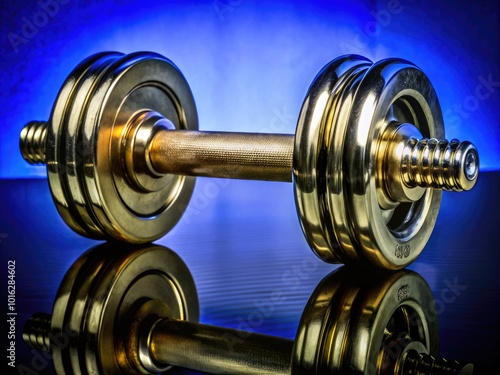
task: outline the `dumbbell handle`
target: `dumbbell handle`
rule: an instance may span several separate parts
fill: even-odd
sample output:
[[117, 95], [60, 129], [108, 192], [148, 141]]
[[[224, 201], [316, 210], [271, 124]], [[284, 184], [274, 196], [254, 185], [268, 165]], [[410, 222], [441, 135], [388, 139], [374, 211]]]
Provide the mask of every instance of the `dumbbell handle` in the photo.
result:
[[[136, 357], [144, 364], [155, 364], [152, 368], [144, 367], [154, 373], [170, 366], [176, 366], [216, 374], [255, 375], [267, 374], [272, 375], [289, 375], [291, 371], [293, 341], [289, 339], [203, 324], [181, 320], [164, 318], [157, 321], [152, 328], [139, 333], [139, 343], [143, 342], [145, 345], [139, 344], [139, 352]], [[472, 375], [474, 366], [425, 354], [409, 351], [400, 363], [398, 372], [393, 375], [409, 375], [413, 374], [430, 375]], [[23, 340], [31, 348], [50, 351], [51, 316], [43, 313], [37, 313], [26, 322], [23, 333]]]
[[150, 336], [151, 344], [149, 350], [150, 354], [157, 362], [215, 374], [256, 375], [266, 374], [275, 375], [290, 375], [291, 369], [291, 357], [293, 341], [289, 339], [219, 327], [180, 320], [164, 319], [155, 326]]
[[294, 142], [294, 135], [276, 134], [190, 131], [186, 130], [162, 130], [157, 133], [152, 140], [149, 150], [149, 155], [152, 165], [157, 172], [183, 175], [246, 179], [291, 182], [292, 178], [292, 162]]
[[[163, 319], [155, 328], [149, 337], [151, 344], [149, 348], [150, 355], [160, 363], [182, 367], [215, 374], [258, 375], [264, 374], [275, 375], [290, 375], [293, 345], [293, 340], [276, 337], [179, 320]], [[415, 352], [410, 350], [400, 364], [398, 373], [393, 375], [410, 375], [414, 374], [429, 375], [472, 375], [474, 366]]]
[[[289, 375], [293, 343], [290, 339], [204, 324], [174, 319], [160, 319], [153, 327], [147, 326], [144, 330], [131, 333], [130, 336], [138, 337], [138, 342], [146, 342], [144, 346], [138, 345], [139, 351], [137, 357], [141, 362], [141, 366], [152, 373], [156, 373], [169, 366], [176, 366], [215, 374], [256, 375], [266, 374], [273, 375]], [[25, 323], [23, 331], [23, 340], [29, 347], [47, 352], [51, 351], [51, 344], [60, 345], [59, 341], [51, 343], [51, 315], [43, 313], [36, 313]]]

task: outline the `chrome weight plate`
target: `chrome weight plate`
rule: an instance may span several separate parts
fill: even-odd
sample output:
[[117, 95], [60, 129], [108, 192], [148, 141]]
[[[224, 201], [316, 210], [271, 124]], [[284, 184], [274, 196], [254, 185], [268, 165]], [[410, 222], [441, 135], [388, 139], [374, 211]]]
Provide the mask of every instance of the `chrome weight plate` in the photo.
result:
[[53, 348], [54, 362], [56, 369], [62, 369], [62, 373], [99, 374], [116, 374], [129, 373], [132, 369], [127, 367], [126, 354], [117, 337], [125, 337], [133, 325], [129, 315], [135, 306], [149, 300], [161, 301], [167, 308], [168, 312], [166, 317], [195, 321], [199, 320], [199, 311], [196, 287], [189, 271], [183, 261], [173, 252], [166, 248], [153, 245], [139, 248], [130, 246], [118, 249], [114, 245], [106, 244], [94, 249], [82, 256], [68, 271], [58, 292], [53, 312], [53, 327], [60, 327], [57, 332], [62, 332], [69, 337], [69, 345]]
[[358, 251], [359, 257], [382, 267], [396, 269], [405, 267], [418, 257], [430, 237], [436, 221], [441, 199], [441, 190], [425, 189], [421, 198], [413, 203], [403, 203], [394, 209], [384, 210], [378, 196], [377, 168], [381, 162], [377, 151], [385, 130], [392, 123], [412, 123], [425, 138], [444, 138], [444, 128], [442, 116], [437, 96], [429, 80], [421, 70], [407, 61], [396, 59], [388, 59], [376, 63], [365, 73], [354, 94], [350, 115], [346, 124], [348, 131], [345, 138], [344, 159], [345, 163], [344, 174], [346, 190], [342, 197], [349, 213], [352, 224], [349, 229], [350, 244]]
[[403, 345], [393, 346], [397, 338], [404, 339], [411, 349], [433, 355], [437, 355], [439, 343], [437, 314], [431, 290], [423, 278], [414, 272], [405, 270], [390, 274], [372, 274], [367, 277], [366, 271], [354, 270], [344, 267], [325, 277], [312, 294], [303, 313], [295, 341], [292, 357], [292, 375], [307, 374], [344, 373], [374, 375], [390, 373], [391, 360], [397, 360], [405, 349]]
[[319, 257], [328, 262], [358, 263], [365, 262], [389, 269], [400, 269], [412, 262], [421, 252], [433, 229], [439, 209], [441, 193], [430, 189], [422, 191], [421, 198], [413, 203], [396, 204], [388, 210], [386, 202], [379, 201], [380, 190], [385, 188], [383, 179], [378, 175], [383, 157], [378, 154], [385, 130], [394, 123], [413, 123], [423, 137], [445, 137], [441, 112], [435, 91], [426, 76], [415, 66], [403, 60], [384, 60], [375, 64], [360, 56], [351, 55], [338, 58], [329, 63], [315, 79], [304, 101], [297, 126], [293, 162], [296, 205], [302, 228], [310, 246]]
[[194, 178], [182, 176], [151, 176], [141, 189], [127, 177], [127, 168], [124, 164], [124, 140], [126, 134], [131, 131], [132, 120], [146, 111], [155, 111], [169, 120], [175, 129], [198, 130], [198, 122], [195, 104], [188, 83], [174, 64], [169, 60], [157, 54], [144, 52], [127, 55], [113, 63], [90, 98], [82, 127], [82, 142], [85, 155], [81, 173], [83, 180], [94, 215], [107, 234], [112, 238], [134, 243], [144, 243], [152, 241], [164, 235], [177, 223], [189, 201], [194, 187]]
[[62, 126], [63, 136], [66, 141], [64, 147], [61, 151], [61, 164], [65, 165], [66, 169], [64, 174], [66, 186], [66, 194], [73, 213], [83, 223], [82, 227], [85, 228], [87, 233], [91, 233], [93, 237], [102, 238], [104, 235], [101, 225], [95, 219], [83, 182], [84, 176], [81, 174], [85, 167], [84, 164], [85, 146], [82, 140], [82, 132], [81, 125], [84, 119], [86, 111], [88, 107], [88, 101], [92, 94], [99, 86], [99, 82], [102, 77], [107, 71], [113, 62], [123, 55], [118, 53], [108, 53], [89, 67], [89, 69], [81, 76], [77, 85], [71, 101], [67, 103], [65, 119]]
[[[69, 110], [75, 96], [85, 97], [89, 94], [82, 89], [82, 80], [95, 80], [100, 71], [106, 67], [110, 60], [121, 55], [116, 53], [106, 52], [93, 55], [81, 62], [69, 75], [60, 89], [50, 117], [47, 134], [46, 161], [49, 184], [56, 207], [63, 220], [75, 231], [82, 235], [93, 238], [102, 238], [103, 234], [96, 223], [85, 219], [90, 216], [88, 212], [83, 213], [84, 219], [79, 215], [83, 212], [78, 210], [73, 201], [73, 193], [78, 199], [79, 204], [78, 208], [84, 207], [85, 196], [81, 194], [79, 187], [73, 192], [68, 182], [68, 170], [75, 172], [75, 164], [68, 164], [66, 157], [67, 148], [76, 148], [81, 154], [82, 150], [77, 140], [78, 135], [73, 128], [78, 127], [79, 123], [70, 124], [72, 129], [68, 129]], [[81, 110], [76, 109], [80, 115]]]
[[[194, 187], [194, 178], [178, 176], [138, 176], [141, 186], [128, 178], [127, 167], [124, 163], [123, 139], [130, 130], [132, 119], [147, 111], [153, 111], [169, 119], [167, 126], [180, 129], [197, 130], [198, 124], [195, 104], [187, 82], [173, 63], [161, 56], [151, 53], [139, 53], [125, 56], [119, 53], [108, 52], [92, 56], [78, 65], [68, 77], [60, 91], [52, 112], [47, 137], [47, 166], [49, 182], [58, 211], [67, 224], [77, 232], [88, 237], [100, 239], [111, 238], [136, 243], [145, 243], [161, 237], [177, 223], [189, 201]], [[166, 120], [148, 124], [165, 126]]]
[[[297, 211], [304, 234], [310, 246], [317, 255], [326, 262], [346, 262], [350, 258], [345, 254], [347, 247], [340, 247], [338, 243], [346, 243], [341, 238], [349, 222], [346, 216], [346, 208], [342, 201], [331, 207], [325, 203], [327, 184], [334, 184], [337, 194], [343, 194], [342, 157], [344, 145], [342, 139], [347, 128], [338, 122], [349, 113], [352, 97], [346, 96], [346, 87], [350, 86], [352, 80], [364, 72], [371, 65], [370, 61], [360, 56], [352, 55], [337, 58], [325, 66], [314, 80], [303, 103], [296, 129], [293, 160], [293, 178]], [[335, 170], [333, 174], [327, 175], [328, 166]], [[341, 132], [339, 136], [334, 135]]]

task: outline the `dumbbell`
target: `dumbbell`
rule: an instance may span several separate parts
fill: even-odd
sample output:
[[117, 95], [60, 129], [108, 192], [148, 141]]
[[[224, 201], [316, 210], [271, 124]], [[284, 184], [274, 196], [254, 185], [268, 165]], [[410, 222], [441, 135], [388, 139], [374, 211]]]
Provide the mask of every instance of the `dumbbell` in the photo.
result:
[[477, 180], [479, 165], [478, 151], [470, 142], [445, 141], [442, 115], [436, 94], [429, 80], [419, 68], [404, 60], [388, 59], [374, 63], [360, 56], [352, 55], [337, 58], [325, 66], [314, 80], [303, 102], [295, 135], [198, 131], [197, 111], [189, 85], [177, 67], [165, 57], [148, 52], [125, 55], [113, 51], [90, 56], [73, 70], [62, 86], [48, 122], [31, 122], [21, 131], [20, 148], [23, 156], [29, 163], [46, 163], [51, 192], [60, 215], [71, 228], [84, 236], [100, 239], [115, 239], [132, 243], [147, 243], [160, 238], [177, 223], [188, 203], [194, 187], [194, 176], [204, 176], [281, 181], [293, 181], [297, 209], [303, 231], [312, 250], [326, 262], [365, 262], [392, 269], [402, 268], [410, 263], [420, 254], [434, 227], [439, 209], [442, 189], [458, 191], [471, 189]]
[[149, 374], [162, 372], [171, 366], [179, 366], [205, 372], [221, 374], [400, 374], [469, 374], [473, 366], [437, 358], [438, 346], [438, 324], [434, 301], [430, 288], [419, 274], [406, 270], [389, 274], [371, 273], [342, 269], [335, 271], [322, 280], [311, 296], [302, 315], [295, 340], [197, 323], [199, 312], [196, 287], [188, 268], [178, 255], [165, 247], [153, 245], [140, 248], [119, 249], [106, 243], [85, 254], [73, 264], [63, 279], [54, 304], [52, 317], [39, 313], [25, 323], [23, 335], [24, 341], [31, 347], [51, 351], [56, 374]]

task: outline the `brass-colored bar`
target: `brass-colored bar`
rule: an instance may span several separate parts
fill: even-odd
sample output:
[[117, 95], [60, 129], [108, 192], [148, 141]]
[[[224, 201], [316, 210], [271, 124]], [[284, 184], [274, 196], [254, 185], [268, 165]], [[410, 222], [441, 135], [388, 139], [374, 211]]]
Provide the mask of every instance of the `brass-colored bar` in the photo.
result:
[[157, 363], [164, 365], [172, 365], [215, 374], [254, 375], [289, 375], [291, 371], [291, 355], [294, 341], [288, 339], [253, 333], [180, 320], [165, 319], [156, 325], [150, 337], [150, 353]]
[[292, 164], [294, 140], [294, 135], [274, 134], [248, 133], [216, 132], [205, 132], [181, 130], [161, 130], [153, 137], [149, 151], [149, 156], [154, 170], [159, 173], [168, 173], [182, 175], [274, 181], [292, 182]]

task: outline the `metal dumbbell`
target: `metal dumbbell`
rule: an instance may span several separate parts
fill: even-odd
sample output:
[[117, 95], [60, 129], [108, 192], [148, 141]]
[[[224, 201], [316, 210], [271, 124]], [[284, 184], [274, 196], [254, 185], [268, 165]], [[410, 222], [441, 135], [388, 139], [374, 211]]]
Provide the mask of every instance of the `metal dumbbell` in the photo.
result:
[[295, 135], [207, 132], [199, 132], [196, 108], [188, 83], [171, 61], [154, 53], [102, 53], [90, 57], [75, 68], [62, 86], [48, 122], [31, 122], [21, 131], [20, 146], [24, 158], [31, 163], [46, 163], [51, 191], [58, 210], [67, 224], [78, 233], [93, 238], [112, 238], [133, 243], [146, 243], [162, 237], [177, 223], [189, 201], [194, 185], [193, 176], [205, 176], [286, 181], [294, 182], [297, 209], [303, 231], [313, 251], [324, 260], [330, 262], [369, 262], [390, 269], [402, 268], [412, 262], [423, 249], [434, 227], [441, 199], [441, 189], [460, 191], [472, 188], [478, 177], [479, 161], [476, 149], [470, 142], [445, 141], [442, 115], [436, 94], [428, 78], [417, 67], [403, 60], [391, 59], [374, 63], [360, 56], [344, 56], [330, 62], [313, 81], [302, 106]]
[[145, 248], [124, 250], [105, 245], [84, 254], [67, 272], [57, 293], [52, 316], [37, 314], [24, 325], [23, 339], [29, 346], [51, 352], [57, 374], [145, 374], [162, 372], [171, 366], [180, 366], [210, 373], [227, 374], [380, 374], [467, 374], [472, 370], [472, 365], [465, 365], [435, 357], [438, 349], [438, 331], [435, 304], [429, 287], [419, 275], [408, 270], [386, 275], [372, 275], [347, 269], [333, 272], [319, 284], [308, 301], [300, 322], [295, 341], [287, 339], [197, 323], [199, 312], [195, 284], [187, 267], [177, 255], [164, 247], [151, 245]]

